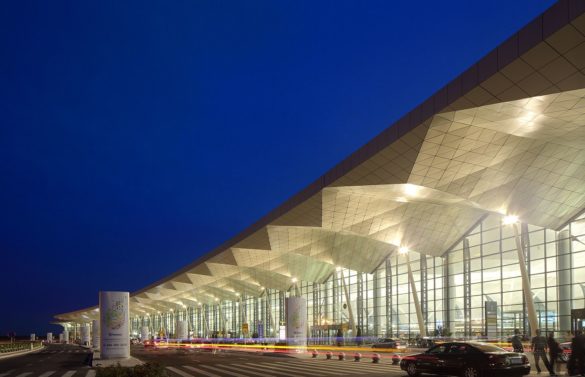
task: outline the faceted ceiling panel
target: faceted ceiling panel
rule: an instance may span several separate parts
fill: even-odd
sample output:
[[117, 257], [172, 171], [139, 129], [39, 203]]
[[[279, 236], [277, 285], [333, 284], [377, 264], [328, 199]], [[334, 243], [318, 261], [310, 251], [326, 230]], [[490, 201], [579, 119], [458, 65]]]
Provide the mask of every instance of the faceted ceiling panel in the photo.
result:
[[436, 115], [433, 121], [409, 179], [409, 183], [421, 185], [458, 196], [468, 200], [489, 211], [518, 215], [522, 221], [541, 226], [556, 229], [585, 207], [585, 89], [496, 104]]
[[409, 184], [393, 185], [359, 186], [330, 188], [324, 189], [323, 227], [336, 231], [345, 231], [371, 238], [397, 247], [405, 246], [420, 253], [435, 255], [441, 255], [486, 213], [477, 204], [450, 194], [420, 186]]

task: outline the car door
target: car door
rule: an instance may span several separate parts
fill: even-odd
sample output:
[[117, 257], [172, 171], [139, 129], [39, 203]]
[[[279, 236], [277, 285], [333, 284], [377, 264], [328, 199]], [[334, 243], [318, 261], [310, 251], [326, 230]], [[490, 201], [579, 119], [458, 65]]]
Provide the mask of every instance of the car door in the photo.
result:
[[450, 346], [448, 350], [444, 353], [443, 358], [443, 362], [444, 372], [448, 374], [455, 375], [459, 374], [463, 368], [466, 362], [466, 358], [469, 357], [470, 348], [468, 345], [460, 343], [455, 343]]
[[422, 354], [417, 357], [417, 366], [420, 372], [437, 373], [444, 373], [444, 365], [443, 360], [446, 350], [448, 350], [448, 345], [442, 344], [431, 348]]

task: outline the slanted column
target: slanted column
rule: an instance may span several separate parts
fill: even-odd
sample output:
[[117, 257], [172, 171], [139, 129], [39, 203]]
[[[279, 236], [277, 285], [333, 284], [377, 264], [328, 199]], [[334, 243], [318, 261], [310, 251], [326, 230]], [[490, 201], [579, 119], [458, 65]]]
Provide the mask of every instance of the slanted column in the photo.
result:
[[472, 331], [471, 320], [471, 265], [469, 241], [468, 238], [463, 238], [463, 277], [464, 299], [464, 336], [471, 336]]
[[386, 282], [386, 333], [387, 337], [393, 337], [393, 300], [392, 277], [392, 266], [390, 257], [388, 257], [385, 262]]
[[444, 323], [443, 327], [445, 332], [445, 330], [451, 334], [455, 333], [454, 332], [453, 324], [451, 320], [452, 319], [450, 309], [450, 297], [452, 297], [451, 290], [451, 281], [449, 267], [449, 254], [447, 253], [443, 259], [443, 297], [443, 305]]
[[558, 233], [557, 249], [558, 253], [557, 261], [558, 265], [557, 271], [558, 291], [559, 311], [558, 315], [559, 319], [559, 330], [563, 332], [571, 331], [571, 275], [570, 271], [571, 265], [571, 245], [570, 230], [563, 230]]
[[421, 310], [423, 321], [425, 325], [425, 332], [427, 327], [428, 317], [428, 297], [427, 274], [427, 260], [426, 255], [420, 255], [419, 263], [420, 271], [419, 269], [420, 277], [420, 286], [421, 290], [420, 295]]
[[408, 273], [408, 277], [411, 288], [412, 296], [415, 306], [416, 314], [419, 328], [419, 332], [421, 337], [426, 337], [426, 327], [424, 321], [421, 307], [413, 275], [410, 263], [409, 253], [404, 251], [403, 255], [405, 255]]
[[352, 335], [355, 336], [356, 332], [356, 325], [354, 317], [353, 309], [351, 303], [349, 292], [347, 285], [344, 278], [343, 269], [339, 269], [342, 286], [348, 308], [349, 315], [350, 327], [352, 331]]
[[527, 314], [530, 327], [531, 337], [536, 336], [536, 331], [538, 328], [538, 324], [531, 287], [529, 276], [527, 269], [525, 254], [519, 232], [518, 223], [514, 221], [511, 225], [513, 228], [521, 274], [522, 278], [522, 282]]
[[374, 304], [374, 334], [368, 334], [378, 337], [381, 335], [380, 328], [381, 306], [381, 296], [379, 280], [380, 276], [380, 271], [379, 273], [380, 267], [374, 271], [373, 282], [373, 286], [374, 298], [373, 296]]

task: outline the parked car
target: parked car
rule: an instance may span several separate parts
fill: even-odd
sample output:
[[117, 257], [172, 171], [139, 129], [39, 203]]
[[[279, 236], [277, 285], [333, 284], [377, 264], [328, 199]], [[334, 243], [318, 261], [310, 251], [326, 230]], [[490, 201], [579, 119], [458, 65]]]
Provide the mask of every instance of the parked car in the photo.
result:
[[466, 377], [495, 376], [522, 376], [530, 373], [530, 364], [527, 357], [522, 353], [509, 352], [492, 344], [477, 342], [450, 342], [435, 346], [423, 353], [403, 357], [400, 364], [401, 369], [407, 372], [410, 377], [418, 376], [422, 373], [445, 375], [453, 375]]
[[390, 338], [381, 338], [383, 339], [379, 339], [376, 343], [372, 344], [372, 348], [397, 348], [401, 345], [400, 344], [399, 342]]

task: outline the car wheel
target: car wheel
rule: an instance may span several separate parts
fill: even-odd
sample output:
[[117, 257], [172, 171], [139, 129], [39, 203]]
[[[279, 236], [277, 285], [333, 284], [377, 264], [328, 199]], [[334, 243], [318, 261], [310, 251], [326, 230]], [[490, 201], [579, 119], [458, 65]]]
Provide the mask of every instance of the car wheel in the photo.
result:
[[480, 377], [480, 373], [478, 369], [476, 367], [470, 366], [466, 366], [463, 371], [462, 373], [462, 377]]
[[415, 377], [420, 375], [420, 373], [419, 373], [415, 363], [413, 362], [412, 362], [407, 365], [407, 372], [410, 377]]
[[569, 357], [568, 354], [563, 352], [559, 357], [559, 360], [562, 362], [566, 362], [564, 363], [568, 362]]

